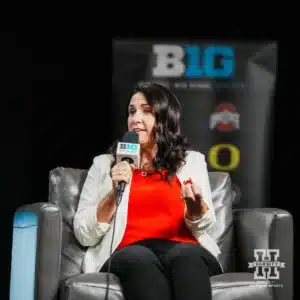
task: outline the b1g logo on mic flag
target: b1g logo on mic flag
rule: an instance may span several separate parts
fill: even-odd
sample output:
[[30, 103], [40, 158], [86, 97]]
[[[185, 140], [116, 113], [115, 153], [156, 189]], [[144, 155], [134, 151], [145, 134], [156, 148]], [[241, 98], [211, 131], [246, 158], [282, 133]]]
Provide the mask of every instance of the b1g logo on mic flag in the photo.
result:
[[119, 148], [120, 150], [129, 151], [138, 151], [138, 146], [137, 144], [127, 143], [120, 143], [120, 148]]
[[139, 167], [140, 163], [140, 144], [133, 143], [129, 143], [119, 142], [117, 148], [116, 157], [117, 155], [117, 163], [119, 163], [124, 158], [131, 158], [136, 167]]
[[235, 130], [240, 129], [240, 115], [236, 110], [235, 106], [233, 104], [227, 103], [220, 103], [216, 108], [216, 112], [213, 113], [210, 117], [210, 129], [214, 129], [215, 128], [219, 131], [223, 132], [227, 132]]
[[155, 65], [152, 70], [152, 77], [171, 77], [176, 78], [183, 77], [192, 79], [205, 78], [227, 78], [232, 76], [235, 68], [234, 59], [234, 49], [230, 46], [225, 46], [215, 45], [204, 47], [197, 45], [183, 45], [155, 44], [153, 47], [153, 52], [156, 58], [155, 61]]

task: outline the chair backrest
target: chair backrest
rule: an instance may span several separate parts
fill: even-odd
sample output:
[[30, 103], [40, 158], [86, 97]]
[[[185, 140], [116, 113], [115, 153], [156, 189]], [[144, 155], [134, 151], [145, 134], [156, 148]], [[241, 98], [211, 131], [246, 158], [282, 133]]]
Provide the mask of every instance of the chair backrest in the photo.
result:
[[[50, 171], [49, 182], [49, 202], [50, 202], [60, 207], [62, 213], [63, 225], [62, 257], [61, 276], [62, 280], [76, 274], [81, 273], [81, 266], [87, 248], [80, 245], [77, 241], [73, 232], [73, 218], [77, 208], [81, 191], [87, 175], [87, 170], [76, 169], [72, 168], [58, 167]], [[210, 234], [214, 237], [222, 251], [220, 258], [225, 272], [232, 269], [231, 255], [233, 238], [232, 217], [232, 204], [234, 196], [231, 186], [231, 182], [229, 174], [221, 172], [210, 172], [209, 177], [211, 185], [213, 202], [215, 207], [217, 222], [210, 230]]]

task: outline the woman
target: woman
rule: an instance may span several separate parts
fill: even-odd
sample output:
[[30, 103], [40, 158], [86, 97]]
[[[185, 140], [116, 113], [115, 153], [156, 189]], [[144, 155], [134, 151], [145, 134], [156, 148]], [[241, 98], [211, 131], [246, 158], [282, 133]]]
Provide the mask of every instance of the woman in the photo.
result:
[[[83, 264], [83, 272], [107, 272], [112, 236], [112, 221], [115, 216], [115, 233], [113, 243], [111, 262], [111, 272], [119, 277], [126, 300], [172, 300], [205, 300], [212, 299], [209, 276], [222, 273], [222, 269], [217, 257], [220, 251], [216, 243], [206, 231], [216, 222], [206, 164], [203, 154], [189, 150], [185, 139], [180, 131], [180, 105], [175, 95], [163, 86], [156, 84], [144, 84], [136, 87], [128, 104], [128, 130], [137, 132], [141, 149], [141, 163], [138, 168], [125, 162], [116, 163], [114, 148], [110, 155], [101, 155], [95, 158], [83, 187], [74, 221], [74, 231], [79, 242], [85, 246], [89, 246]], [[127, 183], [120, 206], [116, 209], [116, 187], [121, 180]]]

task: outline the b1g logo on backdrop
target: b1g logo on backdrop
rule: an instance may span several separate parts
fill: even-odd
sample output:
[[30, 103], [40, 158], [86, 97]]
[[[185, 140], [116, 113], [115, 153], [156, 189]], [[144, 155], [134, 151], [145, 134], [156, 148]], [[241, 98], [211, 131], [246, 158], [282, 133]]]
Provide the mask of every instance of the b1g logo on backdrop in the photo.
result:
[[153, 53], [155, 57], [154, 67], [152, 69], [152, 77], [163, 77], [180, 78], [180, 77], [193, 79], [202, 78], [228, 78], [232, 76], [235, 68], [234, 57], [234, 51], [233, 47], [229, 46], [211, 45], [213, 46], [185, 45], [154, 44], [153, 47]]

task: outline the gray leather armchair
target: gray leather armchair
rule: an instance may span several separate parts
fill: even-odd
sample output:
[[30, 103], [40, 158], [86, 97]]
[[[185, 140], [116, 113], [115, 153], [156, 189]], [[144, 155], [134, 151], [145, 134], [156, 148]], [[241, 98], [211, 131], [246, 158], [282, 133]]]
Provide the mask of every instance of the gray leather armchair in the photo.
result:
[[[20, 207], [16, 211], [14, 222], [14, 231], [11, 279], [11, 300], [15, 300], [18, 292], [23, 295], [35, 295], [32, 299], [45, 300], [59, 299], [66, 300], [96, 300], [104, 299], [106, 284], [105, 273], [87, 274], [82, 274], [81, 265], [86, 249], [78, 243], [73, 233], [72, 221], [77, 208], [80, 193], [87, 174], [86, 170], [58, 167], [50, 172], [49, 183], [49, 201]], [[211, 277], [213, 300], [293, 300], [293, 219], [289, 212], [274, 208], [240, 209], [231, 209], [235, 194], [232, 188], [229, 174], [220, 172], [210, 172], [209, 175], [217, 220], [216, 224], [210, 231], [211, 235], [215, 238], [222, 252], [220, 258], [224, 267], [224, 274]], [[28, 264], [23, 272], [14, 272], [14, 266], [20, 270], [18, 261], [24, 252], [24, 243], [33, 250], [35, 254]], [[109, 299], [124, 299], [121, 287], [117, 277], [111, 273]], [[29, 227], [36, 228], [34, 239], [24, 238]], [[255, 264], [263, 264], [262, 258], [266, 263], [274, 261], [277, 267], [256, 267]], [[31, 217], [29, 224], [25, 216], [29, 214], [36, 216], [35, 222]], [[32, 280], [26, 286], [23, 282], [25, 277]], [[274, 249], [273, 252], [262, 254], [269, 249]], [[254, 249], [260, 249], [256, 255]], [[256, 279], [255, 274], [262, 278]]]

